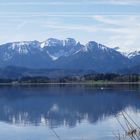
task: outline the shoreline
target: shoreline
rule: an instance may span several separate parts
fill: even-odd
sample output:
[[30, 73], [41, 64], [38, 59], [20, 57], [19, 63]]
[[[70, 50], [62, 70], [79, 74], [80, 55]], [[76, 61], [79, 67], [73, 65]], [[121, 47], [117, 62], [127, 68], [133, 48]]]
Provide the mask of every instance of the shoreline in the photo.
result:
[[0, 86], [29, 86], [27, 85], [32, 86], [37, 85], [35, 86], [40, 85], [140, 85], [140, 82], [71, 82], [67, 83], [0, 83]]

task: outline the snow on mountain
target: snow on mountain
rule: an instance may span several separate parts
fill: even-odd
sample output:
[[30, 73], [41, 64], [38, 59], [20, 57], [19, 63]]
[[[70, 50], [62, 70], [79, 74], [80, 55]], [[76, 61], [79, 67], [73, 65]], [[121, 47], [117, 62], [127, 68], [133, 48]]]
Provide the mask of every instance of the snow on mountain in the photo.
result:
[[86, 46], [86, 50], [85, 48], [83, 49], [87, 51], [91, 50], [89, 51], [94, 51], [95, 49], [99, 49], [104, 51], [108, 51], [112, 49], [105, 46], [94, 41], [91, 41], [87, 43]]
[[60, 56], [60, 54], [53, 54], [55, 55], [50, 54], [47, 50], [47, 53], [49, 56], [53, 61], [57, 60]]
[[63, 40], [63, 46], [71, 46], [69, 47], [73, 46], [76, 46], [77, 42], [78, 43], [75, 39], [71, 38], [66, 38], [68, 39]]
[[140, 55], [140, 51], [133, 51], [135, 52], [128, 53], [128, 58], [132, 59], [133, 58], [139, 55]]
[[129, 53], [130, 52], [125, 52], [118, 50], [118, 52], [122, 55], [127, 58], [130, 58], [128, 57]]
[[25, 41], [21, 42], [16, 42], [5, 44], [4, 47], [6, 45], [7, 46], [9, 50], [14, 51], [20, 54], [26, 54], [33, 51], [33, 49], [39, 49], [40, 47], [40, 43], [37, 41]]
[[111, 72], [129, 65], [139, 64], [140, 58], [140, 51], [135, 52], [127, 54], [119, 51], [118, 48], [110, 48], [103, 45], [94, 41], [91, 41], [84, 45], [72, 38], [68, 38], [64, 40], [61, 40], [53, 38], [50, 38], [43, 42], [35, 41], [30, 41], [16, 42], [0, 45], [0, 66], [6, 66], [13, 65], [27, 67], [36, 68], [60, 68], [81, 69], [92, 69], [96, 71], [105, 72]]
[[41, 49], [42, 47], [53, 60], [56, 60], [61, 57], [66, 57], [71, 55], [75, 53], [81, 49], [82, 45], [78, 42], [71, 38], [68, 38], [64, 40], [60, 40], [52, 38], [49, 39], [45, 41], [46, 42], [41, 43]]
[[61, 69], [66, 68], [64, 67], [71, 69], [73, 68], [78, 69], [94, 69], [95, 71], [102, 72], [115, 72], [116, 69], [120, 69], [126, 66], [129, 60], [125, 57], [115, 50], [111, 48], [109, 48], [105, 46], [94, 41], [90, 41], [90, 42], [86, 44], [86, 45], [82, 47], [75, 53], [74, 54], [64, 58], [65, 59], [61, 58], [57, 60], [56, 61], [56, 66]]
[[43, 53], [40, 47], [40, 42], [36, 41], [24, 41], [22, 42], [17, 42], [9, 43], [1, 45], [0, 46], [0, 66], [3, 67], [11, 65], [14, 66], [30, 67], [34, 68], [38, 66], [43, 67], [47, 67], [45, 66], [49, 63], [50, 64], [51, 59], [48, 55]]
[[[54, 38], [50, 38], [43, 42], [33, 41], [31, 41], [15, 42], [2, 45], [3, 46], [6, 48], [6, 46], [8, 50], [12, 52], [9, 53], [15, 52], [26, 55], [30, 53], [37, 53], [34, 51], [40, 51], [40, 50], [45, 52], [49, 55], [52, 60], [56, 60], [60, 58], [61, 57], [67, 57], [83, 51], [83, 52], [94, 51], [95, 49], [99, 49], [105, 51], [109, 51], [112, 49], [105, 46], [94, 41], [91, 41], [84, 46], [85, 45], [79, 44], [81, 43], [72, 38], [68, 38], [64, 40], [59, 40]], [[10, 55], [6, 50], [5, 55], [5, 60], [7, 56], [10, 60]]]
[[50, 38], [46, 40], [47, 41], [42, 42], [40, 46], [42, 47], [40, 48], [48, 47], [52, 47], [63, 46], [63, 42], [64, 41], [60, 40], [54, 38]]
[[130, 57], [130, 53], [132, 52], [126, 52], [122, 51], [119, 47], [114, 47], [116, 48], [112, 48], [121, 54], [125, 57], [129, 59], [132, 59]]

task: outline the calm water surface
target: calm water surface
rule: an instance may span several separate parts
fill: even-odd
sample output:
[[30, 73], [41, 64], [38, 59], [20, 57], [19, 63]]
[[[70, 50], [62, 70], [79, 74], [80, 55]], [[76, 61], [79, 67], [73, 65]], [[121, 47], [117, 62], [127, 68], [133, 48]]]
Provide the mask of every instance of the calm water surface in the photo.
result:
[[116, 117], [120, 112], [125, 111], [134, 119], [136, 123], [140, 125], [140, 88], [137, 86], [128, 86], [121, 88], [119, 86], [115, 87], [104, 87], [80, 86], [72, 86], [58, 86], [18, 87], [5, 87], [0, 87], [0, 140], [59, 140], [57, 139], [66, 140], [111, 140], [115, 139], [113, 134], [118, 132], [123, 133], [121, 128], [117, 121]]

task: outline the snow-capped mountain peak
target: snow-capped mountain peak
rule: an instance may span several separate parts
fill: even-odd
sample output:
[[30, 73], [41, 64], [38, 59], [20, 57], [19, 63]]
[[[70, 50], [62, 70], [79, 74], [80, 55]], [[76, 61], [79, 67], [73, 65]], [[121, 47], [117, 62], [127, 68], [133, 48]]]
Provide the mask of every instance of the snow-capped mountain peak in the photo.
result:
[[96, 49], [102, 50], [105, 51], [111, 50], [112, 49], [105, 46], [94, 41], [91, 41], [87, 43], [84, 49], [84, 51], [92, 51]]
[[45, 41], [41, 43], [41, 48], [48, 47], [57, 47], [55, 46], [60, 47], [60, 46], [63, 47], [61, 46], [65, 47], [69, 47], [76, 46], [77, 42], [78, 43], [75, 39], [71, 38], [67, 38], [64, 40], [59, 40], [54, 38], [50, 38]]
[[82, 45], [74, 39], [72, 38], [68, 38], [64, 40], [60, 40], [52, 38], [49, 39], [48, 39], [44, 42], [42, 42], [40, 46], [44, 51], [46, 51], [49, 56], [54, 60], [56, 60], [61, 57], [65, 57], [69, 56], [73, 54], [81, 49]]
[[61, 40], [53, 38], [50, 38], [43, 42], [35, 41], [26, 41], [9, 43], [1, 45], [0, 46], [0, 63], [1, 67], [4, 67], [9, 65], [13, 65], [25, 67], [38, 68], [44, 67], [47, 68], [64, 68], [77, 69], [75, 68], [82, 69], [92, 69], [96, 71], [103, 72], [111, 72], [122, 68], [129, 65], [134, 65], [139, 64], [139, 61], [140, 51], [138, 51], [128, 54], [128, 57], [121, 53], [120, 50], [113, 48], [109, 48], [101, 44], [94, 41], [91, 41], [84, 45], [81, 44], [74, 39], [72, 38], [68, 38], [64, 40]]
[[67, 39], [63, 40], [63, 46], [71, 46], [69, 47], [74, 46], [78, 43], [75, 39], [71, 38], [65, 38]]
[[60, 40], [54, 38], [50, 38], [45, 41], [41, 43], [41, 48], [48, 47], [54, 47], [59, 46], [63, 46], [63, 42], [64, 41]]
[[23, 42], [18, 42], [8, 43], [7, 45], [8, 49], [15, 51], [21, 54], [27, 54], [29, 51], [30, 50], [33, 48], [38, 48], [39, 50], [40, 46], [40, 43], [37, 41], [21, 41]]

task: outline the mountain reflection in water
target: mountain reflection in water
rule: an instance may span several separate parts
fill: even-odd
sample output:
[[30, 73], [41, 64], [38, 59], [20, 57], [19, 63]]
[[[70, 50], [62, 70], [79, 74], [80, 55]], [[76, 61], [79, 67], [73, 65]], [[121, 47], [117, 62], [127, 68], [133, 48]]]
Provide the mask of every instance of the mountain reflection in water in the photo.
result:
[[74, 127], [78, 123], [84, 120], [88, 121], [91, 124], [111, 116], [115, 115], [128, 107], [130, 107], [136, 110], [140, 110], [140, 96], [138, 88], [133, 88], [129, 90], [125, 89], [126, 88], [116, 90], [115, 88], [104, 88], [101, 91], [101, 88], [97, 88], [90, 86], [54, 86], [22, 87], [14, 87], [0, 87], [0, 121], [14, 124], [16, 124], [45, 125], [52, 127], [66, 126], [70, 127]]

